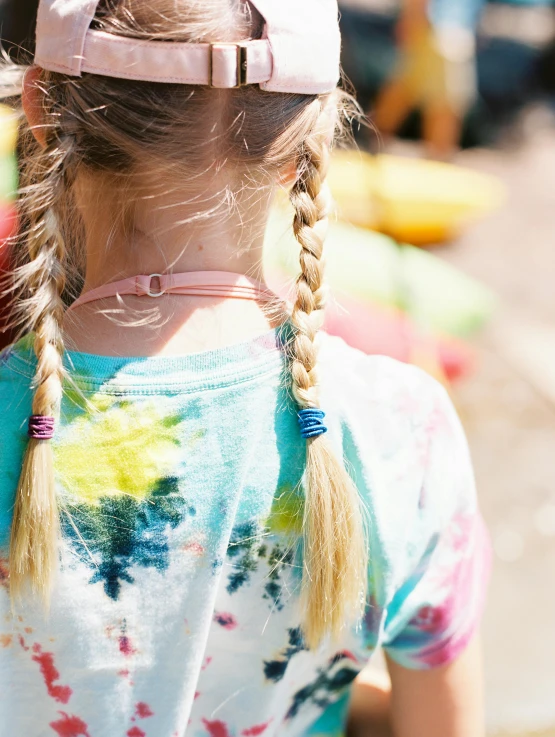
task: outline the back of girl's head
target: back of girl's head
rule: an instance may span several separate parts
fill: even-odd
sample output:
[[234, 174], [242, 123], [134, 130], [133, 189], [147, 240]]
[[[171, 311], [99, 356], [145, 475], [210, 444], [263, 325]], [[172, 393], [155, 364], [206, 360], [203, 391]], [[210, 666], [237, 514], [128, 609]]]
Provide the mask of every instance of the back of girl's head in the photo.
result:
[[[24, 185], [21, 201], [27, 232], [20, 242], [27, 255], [15, 278], [27, 294], [19, 303], [26, 329], [34, 331], [37, 372], [33, 417], [57, 417], [62, 396], [64, 295], [70, 266], [82, 261], [83, 226], [74, 199], [76, 183], [85, 176], [101, 191], [107, 184], [129, 219], [147, 187], [167, 191], [172, 188], [198, 202], [198, 187], [213, 187], [197, 217], [223, 217], [235, 201], [256, 201], [256, 193], [271, 192], [282, 170], [294, 171], [291, 199], [295, 210], [294, 230], [301, 249], [297, 296], [291, 317], [295, 330], [290, 349], [290, 366], [294, 396], [300, 409], [319, 408], [316, 337], [324, 304], [322, 257], [328, 209], [325, 181], [331, 141], [344, 96], [339, 91], [318, 95], [265, 92], [257, 84], [231, 89], [138, 81], [88, 74], [77, 77], [41, 70], [37, 83], [41, 87], [44, 128], [41, 145], [25, 130]], [[306, 638], [313, 647], [328, 633], [337, 633], [346, 620], [360, 612], [366, 574], [366, 548], [357, 491], [322, 435], [307, 439], [307, 469], [305, 477], [304, 614]], [[236, 42], [263, 37], [264, 19], [247, 0], [154, 0], [102, 0], [92, 26], [107, 33], [153, 41], [201, 43]], [[57, 564], [58, 516], [50, 442], [31, 436], [25, 459], [15, 507], [10, 556], [11, 586], [15, 597], [30, 583], [38, 593], [48, 593]]]
[[[280, 168], [292, 162], [307, 135], [316, 129], [322, 109], [330, 100], [313, 96], [264, 92], [256, 84], [234, 89], [218, 89], [178, 84], [161, 84], [93, 75], [71, 78], [57, 73], [43, 72], [41, 81], [45, 102], [45, 133], [51, 142], [63, 140], [69, 147], [68, 167], [79, 166], [116, 174], [120, 178], [157, 165], [171, 164], [176, 180], [182, 187], [184, 171], [192, 183], [199, 173], [227, 169], [229, 175], [258, 172], [270, 180]], [[262, 17], [244, 0], [215, 0], [201, 3], [161, 0], [148, 4], [140, 0], [104, 0], [98, 7], [95, 26], [100, 30], [124, 36], [154, 40], [196, 42], [231, 42], [260, 38], [263, 28]], [[229, 184], [240, 193], [243, 177], [229, 176]], [[172, 178], [166, 173], [166, 186]]]

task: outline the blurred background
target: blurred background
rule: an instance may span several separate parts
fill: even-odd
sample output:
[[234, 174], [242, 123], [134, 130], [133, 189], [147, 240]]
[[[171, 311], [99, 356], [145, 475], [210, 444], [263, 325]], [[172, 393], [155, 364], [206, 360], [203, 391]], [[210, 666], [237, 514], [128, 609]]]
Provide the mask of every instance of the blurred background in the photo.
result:
[[[493, 540], [496, 561], [483, 631], [486, 659], [488, 726], [490, 735], [555, 736], [555, 340], [555, 7], [548, 1], [487, 2], [480, 0], [340, 0], [344, 41], [344, 70], [372, 124], [355, 126], [356, 144], [335, 153], [329, 178], [336, 206], [328, 246], [328, 265], [333, 297], [326, 328], [367, 353], [384, 353], [425, 368], [448, 386], [466, 427], [474, 459], [481, 503]], [[296, 245], [290, 234], [290, 215], [285, 204], [277, 203], [269, 228], [266, 270], [275, 289], [286, 291], [296, 271]], [[0, 110], [0, 243], [17, 227], [12, 200], [17, 178], [15, 150], [16, 121], [8, 109]], [[5, 50], [15, 57], [30, 49], [36, 0], [0, 0], [0, 32]], [[0, 245], [0, 271], [9, 269], [9, 248]], [[0, 305], [0, 320], [10, 311], [6, 301]], [[0, 331], [0, 345], [11, 337]]]

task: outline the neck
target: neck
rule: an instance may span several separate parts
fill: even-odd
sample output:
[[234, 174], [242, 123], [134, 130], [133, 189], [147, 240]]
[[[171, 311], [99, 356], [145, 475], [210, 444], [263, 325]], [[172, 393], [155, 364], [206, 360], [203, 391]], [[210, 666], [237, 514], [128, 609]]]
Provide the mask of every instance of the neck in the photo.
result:
[[[195, 271], [227, 271], [246, 275], [262, 281], [262, 255], [271, 191], [258, 194], [254, 203], [252, 195], [246, 208], [238, 201], [230, 212], [225, 190], [220, 193], [209, 200], [200, 196], [184, 201], [177, 195], [160, 197], [149, 195], [139, 199], [131, 217], [116, 213], [116, 206], [107, 196], [101, 204], [97, 198], [81, 193], [81, 211], [85, 223], [86, 241], [86, 272], [84, 292], [107, 283], [141, 274], [190, 272]], [[202, 203], [203, 212], [199, 213], [199, 205], [192, 205], [191, 200]]]
[[[246, 275], [263, 283], [262, 258], [264, 235], [271, 195], [269, 188], [262, 188], [241, 201], [235, 200], [231, 212], [223, 187], [221, 196], [208, 199], [198, 196], [183, 204], [184, 199], [152, 196], [135, 199], [139, 204], [125, 210], [105, 188], [87, 189], [81, 184], [77, 191], [77, 201], [85, 224], [86, 240], [86, 265], [85, 292], [115, 281], [139, 275], [178, 273], [197, 271], [226, 271]], [[86, 304], [69, 313], [65, 322], [66, 345], [76, 350], [104, 355], [178, 355], [201, 352], [248, 340], [282, 323], [287, 316], [282, 308], [270, 314], [255, 301], [171, 295], [158, 300], [129, 296], [120, 301], [113, 297], [101, 303]], [[199, 202], [208, 215], [199, 215]]]
[[92, 233], [89, 239], [86, 277], [83, 291], [87, 291], [111, 282], [142, 274], [159, 274], [201, 271], [222, 271], [243, 274], [262, 281], [263, 235], [259, 238], [240, 240], [236, 229], [222, 228], [218, 233], [202, 231], [182, 233], [174, 242], [137, 231], [128, 237], [114, 238], [107, 252], [94, 247], [100, 242]]

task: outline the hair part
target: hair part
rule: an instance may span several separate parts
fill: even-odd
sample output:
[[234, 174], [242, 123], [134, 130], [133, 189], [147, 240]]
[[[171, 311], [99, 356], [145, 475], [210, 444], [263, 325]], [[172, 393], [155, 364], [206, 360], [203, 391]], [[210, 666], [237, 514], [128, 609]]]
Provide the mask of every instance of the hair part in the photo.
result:
[[[267, 93], [252, 86], [233, 91], [120, 80], [86, 74], [79, 78], [41, 72], [47, 145], [44, 150], [30, 139], [28, 126], [25, 130], [24, 174], [20, 205], [27, 232], [18, 241], [21, 264], [14, 277], [23, 293], [18, 306], [25, 329], [35, 332], [34, 348], [37, 358], [33, 414], [59, 416], [64, 375], [62, 331], [67, 285], [80, 282], [75, 275], [82, 263], [83, 233], [73, 198], [73, 184], [82, 173], [111, 178], [117, 190], [132, 203], [144, 167], [156, 167], [194, 188], [197, 177], [214, 166], [230, 171], [228, 206], [252, 177], [274, 187], [279, 171], [294, 163], [297, 174], [290, 196], [295, 212], [294, 231], [300, 246], [300, 270], [292, 316], [295, 335], [289, 348], [293, 394], [300, 409], [320, 407], [317, 340], [325, 304], [323, 251], [328, 219], [326, 179], [333, 129], [347, 96], [340, 91], [324, 96]], [[315, 648], [326, 636], [336, 637], [342, 628], [361, 617], [367, 584], [368, 549], [360, 497], [340, 458], [324, 436], [307, 440], [305, 488], [303, 597], [303, 626], [308, 647]], [[58, 561], [59, 517], [51, 442], [29, 440], [18, 488], [11, 534], [10, 573], [12, 596], [18, 596], [30, 585], [33, 592], [48, 599]], [[94, 23], [105, 31], [141, 38], [205, 42], [232, 41], [261, 37], [261, 19], [246, 0], [223, 0], [207, 3], [167, 0], [145, 3], [141, 0], [103, 0]], [[4, 70], [4, 90], [18, 85], [13, 70]]]

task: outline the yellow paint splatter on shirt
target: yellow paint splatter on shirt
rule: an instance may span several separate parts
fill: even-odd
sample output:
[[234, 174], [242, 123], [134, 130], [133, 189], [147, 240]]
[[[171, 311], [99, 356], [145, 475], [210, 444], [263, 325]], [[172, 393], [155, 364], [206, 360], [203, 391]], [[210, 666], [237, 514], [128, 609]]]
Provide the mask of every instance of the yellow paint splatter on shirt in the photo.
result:
[[97, 504], [100, 498], [125, 494], [138, 500], [147, 498], [161, 478], [170, 475], [180, 460], [179, 426], [181, 419], [174, 415], [164, 415], [162, 409], [152, 400], [141, 403], [123, 401], [108, 395], [98, 395], [89, 400], [89, 411], [78, 416], [66, 426], [54, 446], [55, 462], [59, 481], [67, 492], [92, 505]]
[[302, 534], [304, 509], [304, 497], [301, 489], [290, 486], [283, 486], [278, 491], [274, 499], [270, 515], [267, 521], [267, 526], [271, 533], [280, 534], [298, 535]]

